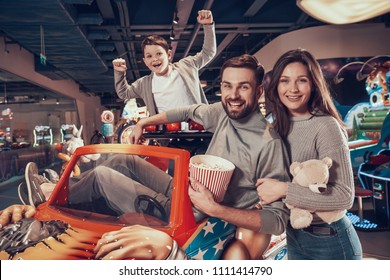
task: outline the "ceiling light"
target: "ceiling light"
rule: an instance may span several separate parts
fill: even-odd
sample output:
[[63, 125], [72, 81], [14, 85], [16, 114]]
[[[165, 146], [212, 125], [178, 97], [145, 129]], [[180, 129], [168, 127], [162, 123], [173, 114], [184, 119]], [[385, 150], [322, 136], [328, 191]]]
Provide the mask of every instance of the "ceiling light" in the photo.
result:
[[390, 11], [390, 6], [388, 1], [378, 0], [306, 0], [297, 0], [296, 3], [299, 8], [312, 17], [324, 22], [335, 24], [345, 24], [359, 22], [384, 14]]
[[172, 27], [170, 34], [170, 39], [173, 41], [175, 38], [175, 36], [173, 28]]
[[173, 23], [176, 24], [178, 24], [179, 20], [179, 18], [176, 13], [173, 19]]
[[57, 99], [56, 102], [57, 106], [59, 103], [59, 99]]
[[177, 25], [179, 21], [178, 13], [177, 8], [176, 6], [174, 13], [173, 20], [172, 19], [173, 24]]

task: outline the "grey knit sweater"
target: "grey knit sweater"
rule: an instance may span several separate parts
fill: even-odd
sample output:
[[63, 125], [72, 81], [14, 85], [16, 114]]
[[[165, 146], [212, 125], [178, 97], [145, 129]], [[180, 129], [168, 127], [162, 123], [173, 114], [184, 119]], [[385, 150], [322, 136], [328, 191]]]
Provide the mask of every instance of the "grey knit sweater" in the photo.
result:
[[[299, 208], [323, 210], [323, 211], [348, 209], [352, 206], [354, 197], [354, 183], [347, 138], [346, 134], [337, 121], [331, 116], [311, 116], [293, 117], [291, 130], [288, 136], [286, 145], [290, 158], [292, 162], [296, 161], [300, 162], [312, 159], [322, 159], [327, 156], [333, 160], [333, 164], [330, 170], [330, 176], [328, 184], [328, 190], [324, 193], [320, 194], [314, 193], [308, 189], [289, 182], [288, 190], [285, 202]], [[319, 219], [316, 215], [312, 223], [318, 223]]]
[[[288, 165], [287, 161], [288, 157], [282, 141], [268, 126], [262, 114], [257, 110], [247, 117], [239, 120], [234, 120], [228, 117], [223, 108], [221, 102], [210, 105], [195, 105], [180, 108], [166, 112], [170, 122], [183, 121], [189, 118], [203, 125], [206, 130], [214, 133], [206, 154], [216, 155], [229, 160], [235, 164], [236, 168], [234, 172], [222, 204], [236, 208], [249, 209], [254, 207], [259, 200], [255, 184], [258, 178], [273, 178], [285, 181], [289, 180], [287, 169]], [[288, 219], [289, 213], [282, 201], [277, 201], [259, 210], [262, 221], [262, 226], [261, 231], [265, 233], [280, 234], [284, 231]]]
[[[176, 69], [183, 80], [186, 86], [189, 97], [193, 104], [208, 103], [206, 97], [200, 84], [199, 75], [199, 70], [212, 60], [216, 53], [215, 24], [210, 25], [204, 25], [204, 41], [202, 50], [193, 56], [188, 56], [171, 65]], [[154, 74], [152, 73], [135, 81], [130, 86], [126, 79], [126, 74], [118, 71], [114, 71], [115, 87], [118, 97], [123, 100], [127, 100], [133, 98], [142, 98], [151, 116], [157, 113], [157, 109], [152, 91], [152, 78]]]

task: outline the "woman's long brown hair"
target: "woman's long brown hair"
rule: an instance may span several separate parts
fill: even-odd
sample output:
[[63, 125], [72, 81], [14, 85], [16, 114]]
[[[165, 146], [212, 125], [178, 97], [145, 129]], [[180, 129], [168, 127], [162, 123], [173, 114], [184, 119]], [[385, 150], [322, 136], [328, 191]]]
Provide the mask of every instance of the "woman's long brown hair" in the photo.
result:
[[311, 96], [308, 105], [308, 109], [311, 114], [318, 112], [332, 116], [343, 126], [345, 126], [335, 106], [320, 66], [311, 53], [303, 49], [295, 49], [287, 52], [280, 57], [275, 64], [272, 72], [268, 88], [266, 91], [266, 97], [267, 103], [271, 106], [270, 111], [272, 114], [274, 119], [273, 124], [274, 128], [284, 140], [287, 136], [290, 130], [290, 115], [288, 110], [280, 100], [277, 88], [279, 83], [279, 80], [286, 66], [291, 63], [298, 62], [306, 66], [313, 86]]

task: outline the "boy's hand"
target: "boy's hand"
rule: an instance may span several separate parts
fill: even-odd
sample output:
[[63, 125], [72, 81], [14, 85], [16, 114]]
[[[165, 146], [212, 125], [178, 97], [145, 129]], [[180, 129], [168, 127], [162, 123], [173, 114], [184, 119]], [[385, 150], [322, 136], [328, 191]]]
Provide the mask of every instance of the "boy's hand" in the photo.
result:
[[117, 58], [112, 61], [114, 69], [115, 70], [121, 72], [126, 72], [127, 70], [126, 62], [125, 60], [121, 58]]
[[143, 137], [143, 127], [141, 123], [140, 122], [135, 125], [134, 126], [132, 131], [129, 137], [129, 140], [131, 144], [141, 144], [146, 141], [145, 140]]
[[212, 14], [210, 10], [200, 10], [199, 12], [198, 10], [198, 15], [197, 20], [199, 24], [208, 25], [214, 24], [213, 23], [213, 18]]

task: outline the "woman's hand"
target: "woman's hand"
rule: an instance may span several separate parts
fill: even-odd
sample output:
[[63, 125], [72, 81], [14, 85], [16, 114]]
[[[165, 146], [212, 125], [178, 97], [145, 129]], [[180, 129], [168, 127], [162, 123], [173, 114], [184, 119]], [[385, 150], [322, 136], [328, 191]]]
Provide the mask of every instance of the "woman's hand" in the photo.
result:
[[213, 216], [213, 211], [219, 204], [214, 200], [213, 195], [206, 187], [197, 180], [191, 177], [190, 176], [189, 196], [195, 208], [208, 215]]
[[29, 205], [13, 205], [8, 207], [1, 211], [0, 212], [0, 229], [10, 223], [14, 223], [24, 218], [29, 218], [34, 216], [36, 212], [34, 207]]
[[94, 250], [96, 253], [96, 259], [110, 259], [114, 260], [123, 259], [128, 259], [159, 260], [163, 260], [167, 258], [172, 250], [173, 240], [169, 235], [161, 231], [148, 227], [138, 225], [134, 226], [125, 227], [119, 230], [106, 233], [99, 239]]
[[260, 201], [261, 204], [268, 204], [281, 199], [285, 197], [287, 193], [287, 190], [288, 186], [286, 182], [282, 182], [278, 180], [270, 178], [262, 178], [257, 180], [256, 184], [257, 188], [257, 191]]

